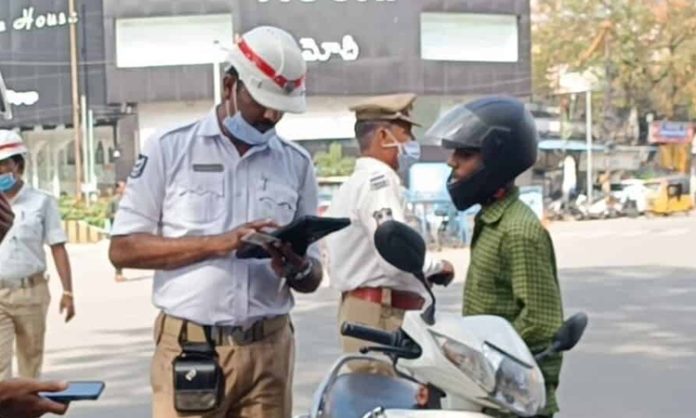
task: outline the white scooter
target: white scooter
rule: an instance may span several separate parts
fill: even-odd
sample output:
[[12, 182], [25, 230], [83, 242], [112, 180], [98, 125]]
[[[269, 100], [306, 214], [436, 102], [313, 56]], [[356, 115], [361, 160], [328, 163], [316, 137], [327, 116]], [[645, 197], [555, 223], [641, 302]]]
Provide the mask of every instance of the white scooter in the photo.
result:
[[507, 411], [519, 416], [534, 416], [545, 406], [545, 389], [544, 380], [537, 363], [550, 355], [569, 350], [579, 341], [587, 324], [587, 316], [581, 312], [564, 323], [557, 333], [551, 346], [534, 357], [508, 321], [494, 316], [476, 316], [464, 317], [458, 314], [436, 313], [434, 295], [426, 283], [422, 270], [425, 253], [425, 243], [416, 231], [393, 220], [380, 225], [375, 235], [375, 244], [382, 257], [397, 268], [414, 274], [426, 287], [433, 301], [423, 312], [407, 311], [401, 329], [392, 333], [355, 324], [343, 323], [341, 334], [380, 344], [379, 346], [363, 347], [362, 353], [381, 352], [390, 358], [397, 376], [362, 373], [340, 373], [346, 365], [356, 362], [387, 362], [368, 356], [348, 355], [339, 359], [317, 389], [310, 413], [296, 418], [383, 418], [434, 417], [483, 418], [490, 417], [480, 412], [485, 408]]

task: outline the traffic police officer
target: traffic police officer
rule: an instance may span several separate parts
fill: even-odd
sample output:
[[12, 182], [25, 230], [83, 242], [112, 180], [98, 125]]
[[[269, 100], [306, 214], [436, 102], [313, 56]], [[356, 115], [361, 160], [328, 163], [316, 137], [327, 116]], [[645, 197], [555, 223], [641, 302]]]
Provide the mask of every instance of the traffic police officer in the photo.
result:
[[132, 171], [115, 220], [110, 257], [116, 268], [155, 268], [153, 302], [162, 312], [155, 324], [156, 349], [152, 363], [153, 417], [178, 417], [173, 400], [172, 360], [181, 353], [180, 337], [192, 342], [205, 339], [205, 329], [214, 343], [225, 379], [224, 399], [218, 409], [203, 416], [289, 417], [291, 413], [291, 392], [294, 361], [294, 341], [288, 314], [294, 303], [289, 287], [302, 292], [313, 292], [320, 284], [322, 273], [317, 247], [311, 246], [306, 257], [295, 254], [286, 246], [273, 250], [273, 260], [242, 260], [234, 257], [243, 236], [274, 224], [283, 225], [302, 215], [315, 215], [317, 210], [317, 188], [312, 161], [306, 150], [275, 135], [275, 125], [285, 112], [305, 112], [305, 83], [306, 66], [296, 41], [289, 33], [274, 27], [258, 27], [243, 35], [233, 47], [224, 79], [224, 102], [202, 119], [150, 139]]
[[[478, 203], [482, 208], [476, 218], [471, 253], [471, 261], [465, 285], [463, 310], [465, 315], [494, 315], [503, 317], [510, 322], [534, 354], [544, 351], [550, 345], [563, 320], [562, 304], [553, 245], [549, 234], [534, 213], [519, 197], [519, 191], [514, 185], [515, 178], [531, 167], [537, 160], [537, 132], [532, 115], [519, 100], [505, 97], [487, 97], [456, 107], [441, 117], [425, 135], [432, 141], [441, 141], [443, 147], [452, 151], [449, 161], [453, 173], [447, 187], [454, 203], [461, 212]], [[558, 411], [555, 393], [559, 380], [562, 356], [556, 355], [540, 363], [546, 386], [546, 407], [539, 417], [549, 417]]]
[[13, 345], [15, 341], [19, 376], [35, 378], [40, 375], [43, 358], [46, 318], [50, 297], [45, 271], [47, 267], [44, 246], [49, 244], [64, 291], [59, 306], [61, 313], [66, 311], [66, 323], [75, 315], [70, 264], [65, 245], [67, 238], [61, 226], [61, 219], [57, 203], [54, 198], [25, 184], [22, 179], [28, 150], [19, 135], [13, 131], [1, 130], [0, 135], [0, 190], [8, 199], [15, 216], [13, 225], [0, 245], [0, 381], [11, 377]]
[[[416, 96], [412, 94], [396, 94], [373, 97], [350, 108], [356, 115], [355, 133], [362, 156], [357, 160], [354, 174], [337, 190], [326, 216], [351, 218], [351, 226], [326, 237], [329, 261], [328, 271], [332, 286], [342, 292], [342, 299], [339, 311], [339, 328], [343, 322], [354, 322], [389, 331], [393, 331], [399, 328], [406, 310], [420, 309], [424, 302], [424, 288], [414, 277], [390, 265], [377, 253], [373, 236], [379, 224], [387, 220], [405, 221], [405, 202], [399, 173], [406, 175], [410, 166], [420, 159], [420, 148], [411, 131], [416, 124], [409, 114]], [[452, 278], [454, 273], [452, 265], [429, 254], [426, 259], [424, 270], [427, 276], [438, 274], [447, 284]], [[364, 342], [351, 337], [342, 337], [342, 345], [345, 352], [357, 352]]]

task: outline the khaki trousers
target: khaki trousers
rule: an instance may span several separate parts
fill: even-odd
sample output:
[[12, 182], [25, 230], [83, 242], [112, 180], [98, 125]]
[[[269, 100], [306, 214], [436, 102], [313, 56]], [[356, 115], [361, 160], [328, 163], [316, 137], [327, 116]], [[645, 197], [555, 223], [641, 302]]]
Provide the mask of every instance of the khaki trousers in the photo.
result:
[[256, 342], [241, 346], [232, 344], [217, 346], [218, 360], [225, 377], [225, 397], [218, 409], [201, 415], [191, 414], [180, 414], [174, 409], [173, 371], [172, 362], [182, 352], [177, 338], [161, 332], [164, 315], [159, 315], [155, 325], [155, 340], [157, 344], [151, 367], [151, 383], [153, 391], [153, 418], [191, 417], [212, 418], [287, 418], [292, 416], [292, 390], [294, 359], [294, 337], [290, 324]]
[[[339, 309], [338, 319], [339, 333], [341, 325], [345, 322], [355, 323], [387, 331], [395, 331], [399, 329], [403, 321], [405, 310], [394, 308], [385, 303], [380, 304], [358, 298], [348, 294], [344, 296]], [[367, 346], [373, 346], [377, 344], [366, 341], [350, 337], [341, 336], [341, 341], [343, 352], [347, 354], [359, 353], [360, 348]], [[361, 372], [385, 374], [392, 375], [394, 370], [391, 367], [385, 368], [380, 364], [359, 363], [359, 364], [348, 365], [353, 372]], [[387, 357], [379, 356], [383, 359], [387, 359]]]
[[44, 339], [46, 327], [46, 320], [50, 297], [47, 281], [42, 276], [35, 280], [35, 286], [12, 288], [0, 288], [0, 380], [4, 380], [12, 377], [12, 370], [13, 346], [16, 340], [16, 351], [19, 377], [38, 378], [41, 372], [44, 350]]

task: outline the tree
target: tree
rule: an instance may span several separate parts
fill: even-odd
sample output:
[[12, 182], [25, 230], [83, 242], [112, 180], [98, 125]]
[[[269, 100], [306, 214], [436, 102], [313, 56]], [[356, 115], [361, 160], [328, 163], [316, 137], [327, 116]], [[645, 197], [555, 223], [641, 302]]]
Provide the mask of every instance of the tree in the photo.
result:
[[318, 175], [323, 177], [338, 176], [346, 176], [352, 174], [355, 163], [355, 158], [343, 156], [342, 147], [340, 143], [332, 143], [329, 147], [328, 152], [319, 152], [315, 155], [314, 160], [318, 171]]
[[[544, 97], [553, 93], [553, 78], [549, 79], [550, 75], [557, 77], [557, 68], [565, 65], [569, 71], [583, 71], [589, 69], [599, 69], [601, 89], [595, 96], [601, 106], [593, 107], [602, 111], [596, 118], [606, 136], [616, 135], [618, 125], [626, 125], [631, 114], [638, 114], [640, 121], [648, 113], [656, 113], [658, 117], [683, 120], [696, 112], [696, 79], [693, 75], [696, 68], [696, 3], [692, 0], [539, 0], [536, 12], [537, 19], [533, 27], [533, 73], [536, 95]], [[604, 30], [608, 31], [598, 47], [593, 43]]]

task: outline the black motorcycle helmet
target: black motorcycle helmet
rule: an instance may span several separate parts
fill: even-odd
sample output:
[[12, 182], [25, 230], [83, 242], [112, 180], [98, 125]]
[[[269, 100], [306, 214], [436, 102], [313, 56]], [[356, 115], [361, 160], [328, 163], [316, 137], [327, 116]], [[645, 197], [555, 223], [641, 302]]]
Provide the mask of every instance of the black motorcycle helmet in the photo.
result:
[[484, 204], [490, 201], [496, 192], [507, 185], [536, 162], [537, 154], [537, 132], [534, 120], [531, 114], [519, 100], [507, 97], [487, 97], [457, 106], [446, 113], [426, 132], [426, 139], [439, 141], [444, 148], [453, 150], [460, 149], [467, 149], [481, 152], [483, 163], [477, 172], [465, 179], [457, 181], [451, 176], [448, 181], [448, 190], [454, 204], [458, 210], [464, 210], [476, 204]]

